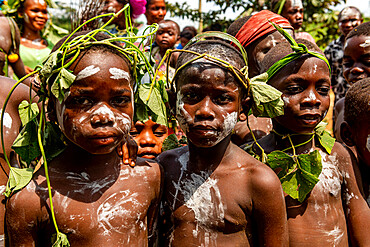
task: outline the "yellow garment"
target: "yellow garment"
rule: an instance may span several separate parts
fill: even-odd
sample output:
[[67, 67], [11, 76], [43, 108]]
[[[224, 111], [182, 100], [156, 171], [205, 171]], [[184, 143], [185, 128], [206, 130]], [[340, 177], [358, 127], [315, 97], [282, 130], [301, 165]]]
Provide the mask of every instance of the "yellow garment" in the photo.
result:
[[51, 51], [53, 47], [53, 44], [49, 41], [48, 40], [48, 45], [46, 48], [42, 49], [29, 48], [21, 44], [20, 47], [20, 55], [24, 65], [29, 67], [34, 70], [37, 65], [41, 65], [45, 58], [47, 58]]

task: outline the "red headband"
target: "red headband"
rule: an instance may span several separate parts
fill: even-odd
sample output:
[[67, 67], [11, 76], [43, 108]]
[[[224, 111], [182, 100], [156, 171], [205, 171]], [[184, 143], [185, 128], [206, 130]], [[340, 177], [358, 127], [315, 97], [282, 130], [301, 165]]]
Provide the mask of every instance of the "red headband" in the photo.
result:
[[254, 41], [263, 36], [271, 33], [277, 30], [268, 22], [270, 21], [278, 25], [283, 28], [286, 28], [294, 30], [287, 19], [277, 14], [267, 10], [262, 10], [251, 17], [242, 27], [238, 32], [235, 37], [242, 45], [245, 49], [249, 45]]

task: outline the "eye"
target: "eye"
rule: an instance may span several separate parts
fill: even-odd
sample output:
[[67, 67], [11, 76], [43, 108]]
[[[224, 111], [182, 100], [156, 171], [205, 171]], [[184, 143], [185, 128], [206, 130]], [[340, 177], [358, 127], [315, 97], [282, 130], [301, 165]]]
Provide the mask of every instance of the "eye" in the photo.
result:
[[217, 104], [222, 105], [227, 104], [233, 101], [235, 99], [229, 95], [225, 94], [221, 94], [223, 95], [220, 95], [213, 101]]
[[200, 96], [194, 92], [188, 92], [183, 95], [183, 100], [189, 102], [195, 102], [199, 100], [200, 98]]
[[287, 93], [290, 94], [297, 94], [301, 92], [302, 92], [303, 88], [302, 87], [297, 85], [292, 85], [294, 86], [290, 86], [286, 88]]
[[85, 97], [75, 97], [72, 102], [77, 105], [80, 105], [85, 107], [90, 106], [92, 106], [94, 102], [93, 101], [92, 99]]
[[322, 87], [319, 87], [316, 89], [319, 94], [325, 96], [327, 96], [329, 92], [330, 88], [325, 86], [320, 86]]
[[353, 65], [353, 61], [351, 60], [343, 60], [343, 66], [349, 68], [347, 67], [351, 67]]
[[137, 131], [136, 130], [132, 130], [131, 132], [130, 130], [130, 135], [133, 137], [137, 137], [140, 133]]
[[154, 131], [154, 135], [157, 137], [161, 137], [165, 135], [166, 133], [167, 132], [159, 131]]
[[117, 106], [122, 106], [126, 105], [126, 104], [131, 102], [131, 97], [123, 96], [118, 96], [120, 97], [116, 97], [111, 100], [111, 104]]

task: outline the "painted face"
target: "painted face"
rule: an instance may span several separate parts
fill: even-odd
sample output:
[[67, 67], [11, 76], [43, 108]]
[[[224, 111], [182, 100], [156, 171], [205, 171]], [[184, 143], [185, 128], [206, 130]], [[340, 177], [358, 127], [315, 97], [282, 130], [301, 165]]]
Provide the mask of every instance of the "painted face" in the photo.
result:
[[287, 0], [285, 4], [282, 12], [281, 15], [287, 19], [295, 30], [297, 30], [302, 26], [303, 20], [303, 6], [301, 0]]
[[164, 22], [160, 23], [159, 28], [156, 34], [156, 43], [163, 49], [168, 49], [173, 47], [176, 43], [178, 39], [179, 35], [178, 31], [175, 24], [171, 22]]
[[284, 102], [284, 115], [273, 119], [274, 124], [278, 124], [284, 128], [297, 133], [307, 133], [312, 132], [317, 125], [323, 120], [329, 107], [330, 101], [329, 97], [330, 83], [330, 77], [329, 68], [323, 60], [314, 57], [310, 57], [305, 59], [303, 58], [293, 61], [273, 76], [270, 81], [270, 84], [282, 92], [282, 98]]
[[22, 13], [24, 18], [24, 26], [28, 28], [35, 31], [39, 31], [43, 29], [48, 19], [47, 3], [43, 0], [26, 0], [24, 6], [24, 12]]
[[188, 140], [198, 147], [211, 147], [223, 140], [226, 136], [230, 135], [237, 121], [239, 113], [241, 109], [241, 101], [240, 90], [234, 77], [221, 68], [204, 60], [198, 60], [202, 62], [192, 64], [182, 72], [184, 76], [180, 76], [177, 82], [178, 93], [177, 93], [176, 116], [182, 129], [186, 134]]
[[168, 131], [166, 126], [152, 121], [150, 118], [149, 120], [145, 122], [137, 121], [133, 127], [132, 127], [130, 132], [131, 136], [133, 136], [139, 147], [138, 150], [138, 156], [144, 158], [153, 159], [157, 156], [162, 152], [162, 147], [163, 141], [168, 137]]
[[154, 23], [158, 23], [163, 20], [166, 14], [166, 8], [165, 1], [163, 0], [152, 0], [150, 4], [147, 6], [146, 10], [145, 15], [147, 19], [147, 24], [150, 25]]
[[[261, 70], [261, 63], [268, 51], [275, 46], [280, 43], [286, 40], [285, 39], [278, 31], [276, 31], [266, 36], [260, 38], [255, 41], [250, 45], [246, 46], [248, 57], [248, 67], [249, 77], [251, 78], [255, 76], [260, 74]], [[290, 29], [284, 29], [291, 35], [293, 35], [293, 31]]]
[[[130, 131], [133, 112], [133, 93], [130, 83], [130, 76], [128, 67], [119, 56], [108, 53], [92, 52], [84, 55], [81, 61], [72, 64], [73, 73], [77, 75], [76, 80], [72, 85], [63, 102], [62, 103], [56, 102], [56, 111], [59, 125], [67, 138], [72, 142], [78, 146], [93, 154], [106, 154], [112, 152], [119, 145], [123, 138]], [[115, 68], [110, 66], [115, 64]]]
[[346, 40], [344, 47], [343, 64], [343, 74], [345, 78], [348, 83], [352, 84], [356, 82], [361, 79], [365, 78], [370, 77], [370, 36], [366, 36], [360, 35], [362, 36], [354, 36]]
[[349, 8], [347, 8], [342, 12], [341, 17], [338, 21], [339, 28], [341, 33], [345, 36], [347, 36], [350, 31], [354, 28], [362, 23], [362, 20], [360, 14], [355, 9]]

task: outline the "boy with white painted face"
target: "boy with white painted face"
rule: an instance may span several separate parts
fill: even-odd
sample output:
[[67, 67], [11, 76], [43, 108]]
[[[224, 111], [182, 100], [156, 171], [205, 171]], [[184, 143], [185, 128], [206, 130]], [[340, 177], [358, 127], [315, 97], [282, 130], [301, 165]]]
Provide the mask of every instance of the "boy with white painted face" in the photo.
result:
[[176, 65], [177, 71], [174, 79], [176, 86], [176, 117], [188, 140], [188, 146], [164, 152], [156, 158], [164, 168], [165, 178], [164, 192], [162, 200], [163, 210], [159, 223], [160, 246], [287, 246], [288, 242], [285, 207], [281, 187], [275, 174], [265, 166], [253, 158], [231, 142], [231, 133], [237, 121], [243, 105], [248, 108], [249, 98], [245, 84], [239, 78], [244, 78], [240, 72], [235, 74], [217, 62], [221, 59], [231, 64], [234, 68], [241, 69], [246, 65], [240, 52], [228, 43], [218, 39], [202, 41], [191, 45], [186, 49], [197, 54], [206, 54], [217, 59], [204, 58], [191, 60], [199, 56], [192, 53], [182, 52]]
[[[291, 38], [290, 43], [284, 42], [272, 48], [263, 60], [263, 65], [268, 76], [267, 83], [281, 91], [284, 102], [284, 115], [273, 118], [273, 129], [271, 133], [246, 149], [259, 157], [277, 173], [284, 189], [288, 221], [290, 246], [348, 246], [350, 241], [355, 246], [369, 246], [370, 240], [368, 233], [370, 218], [370, 212], [357, 186], [350, 156], [346, 149], [323, 131], [324, 127], [316, 128], [325, 116], [329, 106], [330, 70], [328, 63], [325, 57], [317, 46], [305, 40], [297, 40], [298, 44]], [[296, 52], [292, 51], [293, 46]]]
[[[151, 227], [155, 218], [160, 193], [161, 175], [159, 164], [138, 158], [134, 167], [123, 164], [116, 149], [127, 136], [131, 126], [133, 111], [133, 92], [134, 80], [132, 64], [125, 55], [118, 51], [120, 44], [111, 42], [111, 46], [94, 44], [81, 51], [77, 58], [68, 68], [76, 77], [62, 100], [52, 95], [49, 101], [49, 118], [57, 122], [66, 139], [67, 145], [64, 151], [50, 162], [49, 175], [40, 170], [36, 172], [27, 187], [10, 197], [7, 204], [6, 220], [10, 246], [52, 246], [51, 238], [55, 232], [64, 233], [72, 246], [148, 246], [148, 238], [151, 234]], [[50, 178], [53, 209], [48, 198], [47, 178]], [[98, 32], [93, 38], [99, 42], [111, 37]], [[87, 31], [74, 34], [69, 40], [87, 34]], [[54, 88], [55, 81], [50, 77], [48, 87]], [[53, 50], [58, 49], [66, 39], [62, 39]]]

